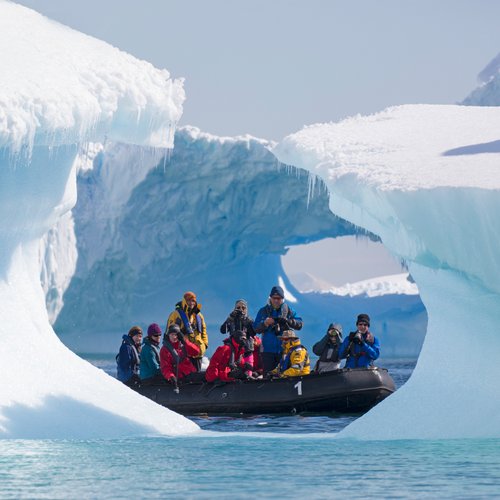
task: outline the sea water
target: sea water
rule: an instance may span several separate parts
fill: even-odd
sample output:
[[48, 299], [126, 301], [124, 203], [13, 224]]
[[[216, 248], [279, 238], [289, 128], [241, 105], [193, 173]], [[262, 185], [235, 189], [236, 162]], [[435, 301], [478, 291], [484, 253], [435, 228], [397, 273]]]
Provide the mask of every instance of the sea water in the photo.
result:
[[[310, 416], [256, 416], [247, 418], [195, 417], [203, 431], [196, 436], [168, 438], [162, 437], [86, 440], [0, 440], [0, 499], [41, 498], [60, 499], [77, 498], [113, 499], [118, 498], [298, 498], [306, 496], [310, 498], [484, 498], [500, 496], [500, 440], [394, 441], [365, 441], [335, 439], [335, 434], [357, 416]], [[387, 365], [398, 386], [408, 378], [414, 363], [388, 360]], [[93, 358], [94, 364], [103, 366], [107, 361]]]

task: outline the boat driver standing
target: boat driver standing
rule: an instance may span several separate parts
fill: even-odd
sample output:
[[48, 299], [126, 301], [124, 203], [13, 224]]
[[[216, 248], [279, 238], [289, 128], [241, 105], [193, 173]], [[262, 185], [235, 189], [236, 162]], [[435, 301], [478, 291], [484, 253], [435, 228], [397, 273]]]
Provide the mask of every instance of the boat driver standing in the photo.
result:
[[350, 332], [349, 336], [345, 338], [340, 347], [339, 354], [339, 358], [346, 358], [345, 368], [357, 368], [373, 366], [373, 361], [379, 357], [380, 351], [380, 345], [378, 339], [369, 331], [370, 321], [368, 314], [359, 314], [356, 322], [357, 330], [354, 332]]
[[271, 290], [268, 303], [258, 311], [254, 324], [255, 333], [262, 333], [262, 359], [264, 375], [274, 369], [281, 359], [282, 347], [281, 343], [278, 337], [283, 332], [287, 330], [300, 330], [303, 325], [302, 318], [298, 317], [294, 311], [284, 302], [284, 292], [282, 286], [274, 286]]
[[166, 334], [168, 334], [168, 328], [173, 324], [178, 325], [182, 333], [186, 339], [196, 345], [199, 349], [199, 354], [195, 356], [190, 355], [189, 357], [197, 372], [201, 372], [202, 358], [208, 346], [208, 339], [206, 323], [201, 312], [201, 304], [198, 303], [196, 295], [193, 292], [189, 291], [183, 295], [183, 299], [175, 305], [175, 309], [168, 317]]

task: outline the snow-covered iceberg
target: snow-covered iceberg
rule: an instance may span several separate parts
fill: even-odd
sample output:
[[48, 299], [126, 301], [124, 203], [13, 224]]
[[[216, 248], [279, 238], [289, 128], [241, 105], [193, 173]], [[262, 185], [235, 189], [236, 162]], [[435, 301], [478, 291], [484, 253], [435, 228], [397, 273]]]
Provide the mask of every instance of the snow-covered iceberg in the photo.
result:
[[76, 175], [75, 158], [84, 142], [108, 139], [154, 147], [171, 148], [175, 126], [181, 115], [184, 93], [181, 81], [171, 79], [167, 70], [158, 70], [106, 44], [46, 19], [33, 11], [7, 1], [0, 1], [0, 198], [0, 331], [2, 335], [3, 379], [0, 394], [0, 437], [87, 437], [153, 433], [174, 434], [197, 430], [196, 424], [139, 396], [114, 379], [82, 360], [62, 345], [50, 326], [39, 278], [39, 240], [74, 205], [76, 198]]
[[421, 438], [500, 437], [498, 384], [500, 368], [494, 357], [500, 348], [497, 321], [500, 294], [498, 249], [500, 244], [500, 170], [500, 108], [484, 107], [411, 105], [392, 108], [371, 116], [351, 118], [337, 123], [310, 126], [284, 139], [273, 151], [281, 161], [307, 169], [314, 176], [319, 176], [329, 187], [331, 212], [380, 236], [384, 244], [397, 256], [405, 261], [416, 282], [429, 316], [428, 330], [416, 368], [409, 382], [395, 394], [349, 426], [341, 435], [362, 438]]

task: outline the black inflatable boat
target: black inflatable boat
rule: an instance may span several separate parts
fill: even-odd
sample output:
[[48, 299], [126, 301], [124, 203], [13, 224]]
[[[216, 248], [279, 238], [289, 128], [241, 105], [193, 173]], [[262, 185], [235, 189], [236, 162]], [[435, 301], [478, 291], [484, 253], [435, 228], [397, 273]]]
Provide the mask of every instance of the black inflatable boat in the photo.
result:
[[321, 374], [312, 374], [307, 376], [279, 379], [242, 381], [227, 383], [217, 383], [197, 382], [180, 385], [177, 393], [173, 386], [167, 383], [155, 385], [143, 385], [135, 388], [139, 393], [168, 408], [184, 415], [206, 414], [210, 415], [231, 414], [257, 414], [319, 412], [333, 412], [354, 413], [365, 412], [395, 391], [395, 384], [385, 368], [342, 369]]

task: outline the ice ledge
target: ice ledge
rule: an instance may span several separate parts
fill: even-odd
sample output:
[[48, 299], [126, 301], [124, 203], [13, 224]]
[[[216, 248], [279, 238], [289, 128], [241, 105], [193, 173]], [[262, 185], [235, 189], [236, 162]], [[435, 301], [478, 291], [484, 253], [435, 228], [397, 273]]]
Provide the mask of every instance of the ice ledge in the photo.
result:
[[392, 108], [373, 116], [352, 118], [339, 123], [312, 126], [286, 138], [273, 151], [285, 163], [304, 168], [323, 179], [329, 188], [331, 212], [380, 236], [387, 248], [404, 261], [417, 284], [429, 318], [427, 334], [414, 374], [403, 388], [345, 429], [339, 436], [369, 439], [458, 438], [500, 437], [500, 422], [494, 417], [500, 413], [500, 401], [496, 397], [500, 366], [492, 360], [491, 353], [500, 351], [500, 339], [497, 332], [500, 285], [493, 277], [500, 275], [500, 266], [497, 250], [500, 246], [500, 166], [500, 108], [480, 108], [460, 106], [420, 106]]
[[6, 0], [0, 0], [0, 66], [3, 70], [0, 77], [0, 147], [7, 147], [15, 153], [32, 150], [34, 145], [56, 145], [102, 139], [105, 135], [112, 140], [159, 147], [172, 147], [175, 126], [182, 114], [182, 105], [185, 98], [182, 79], [173, 80], [168, 71], [154, 68], [150, 63], [136, 59], [104, 42], [78, 32], [48, 19], [34, 11]]

